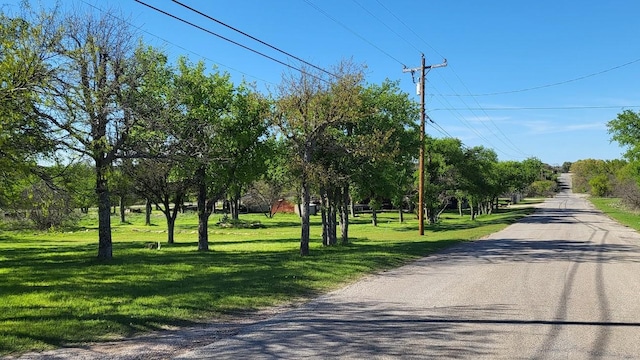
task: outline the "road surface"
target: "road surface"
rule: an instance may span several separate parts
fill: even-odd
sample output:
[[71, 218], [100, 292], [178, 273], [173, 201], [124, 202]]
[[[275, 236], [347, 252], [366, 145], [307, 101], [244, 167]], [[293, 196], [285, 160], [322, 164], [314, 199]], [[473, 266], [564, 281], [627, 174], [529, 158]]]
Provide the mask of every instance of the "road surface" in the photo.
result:
[[462, 244], [398, 269], [373, 276], [317, 299], [306, 305], [244, 329], [239, 334], [181, 354], [178, 359], [325, 359], [334, 358], [357, 359], [436, 358], [471, 359], [636, 359], [640, 357], [640, 235], [612, 221], [597, 211], [583, 198], [566, 189], [555, 198], [547, 200], [537, 213], [483, 240]]

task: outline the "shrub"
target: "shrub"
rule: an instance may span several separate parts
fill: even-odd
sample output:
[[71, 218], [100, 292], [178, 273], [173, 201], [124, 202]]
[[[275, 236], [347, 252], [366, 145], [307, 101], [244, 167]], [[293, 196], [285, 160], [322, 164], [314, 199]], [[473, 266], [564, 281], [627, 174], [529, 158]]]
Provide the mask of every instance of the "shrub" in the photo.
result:
[[546, 197], [553, 196], [558, 189], [558, 186], [556, 182], [551, 180], [541, 180], [533, 182], [529, 187], [529, 191], [528, 192], [529, 196], [542, 196]]
[[593, 177], [589, 180], [589, 184], [591, 189], [590, 192], [592, 196], [602, 197], [611, 195], [611, 190], [612, 186], [611, 186], [609, 178], [607, 175], [602, 174]]

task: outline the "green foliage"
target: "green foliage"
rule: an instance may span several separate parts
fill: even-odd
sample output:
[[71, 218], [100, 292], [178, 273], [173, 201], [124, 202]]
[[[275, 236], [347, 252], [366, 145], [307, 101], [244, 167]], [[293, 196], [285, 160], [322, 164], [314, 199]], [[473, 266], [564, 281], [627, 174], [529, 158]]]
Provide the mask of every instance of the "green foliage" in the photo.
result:
[[591, 189], [590, 192], [593, 196], [601, 197], [609, 195], [611, 191], [611, 187], [608, 175], [602, 174], [595, 176], [589, 180], [589, 184]]
[[607, 190], [607, 192], [614, 191], [617, 186], [617, 180], [611, 184], [612, 179], [621, 179], [629, 178], [634, 172], [633, 168], [625, 160], [604, 160], [587, 159], [574, 162], [571, 167], [573, 182], [573, 189], [575, 192], [588, 193], [593, 193], [591, 185], [592, 178], [600, 177], [600, 180], [596, 180], [595, 184], [602, 187], [595, 191]]
[[380, 85], [372, 84], [365, 88], [362, 93], [362, 108], [360, 117], [354, 124], [352, 128], [352, 148], [349, 153], [356, 155], [351, 157], [351, 177], [357, 200], [363, 200], [371, 197], [396, 199], [396, 203], [409, 194], [412, 189], [412, 181], [414, 164], [419, 148], [418, 130], [413, 122], [418, 113], [417, 104], [409, 99], [408, 95], [400, 90], [398, 84], [387, 80]]
[[536, 197], [542, 196], [543, 197], [551, 197], [557, 192], [558, 188], [557, 182], [552, 180], [538, 180], [531, 183], [528, 190], [529, 196]]
[[52, 153], [55, 143], [48, 139], [49, 125], [36, 115], [41, 91], [48, 87], [52, 74], [46, 63], [58, 34], [50, 28], [51, 17], [45, 13], [33, 14], [27, 3], [22, 3], [23, 13], [17, 15], [0, 12], [0, 169], [10, 171], [18, 169], [32, 169], [37, 159]]
[[261, 220], [263, 228], [227, 228], [210, 231], [215, 252], [198, 252], [194, 232], [198, 222], [195, 214], [185, 214], [176, 226], [177, 244], [162, 245], [160, 250], [149, 250], [144, 244], [161, 240], [164, 227], [149, 228], [144, 226], [143, 214], [131, 215], [131, 224], [114, 224], [114, 240], [119, 249], [119, 256], [109, 262], [97, 262], [93, 255], [93, 243], [97, 229], [96, 213], [82, 220], [77, 231], [61, 233], [30, 232], [3, 232], [0, 236], [0, 272], [3, 280], [0, 284], [0, 354], [16, 353], [47, 349], [80, 342], [98, 341], [176, 326], [194, 325], [218, 316], [243, 313], [274, 305], [294, 303], [344, 285], [365, 275], [401, 265], [460, 241], [476, 239], [501, 229], [533, 210], [519, 209], [480, 218], [474, 222], [447, 215], [438, 225], [427, 229], [425, 237], [417, 236], [417, 222], [413, 219], [398, 225], [396, 214], [380, 214], [379, 227], [368, 226], [370, 219], [362, 214], [351, 226], [356, 236], [351, 244], [345, 246], [321, 247], [319, 218], [312, 218], [312, 256], [300, 257], [296, 251], [299, 244], [299, 217], [281, 214], [273, 219], [266, 219], [261, 215], [246, 216], [247, 221]]
[[640, 113], [637, 113], [631, 110], [625, 110], [617, 115], [616, 119], [611, 120], [607, 123], [608, 131], [611, 136], [612, 140], [618, 142], [623, 147], [627, 148], [625, 155], [626, 158], [631, 161], [636, 161], [640, 160]]

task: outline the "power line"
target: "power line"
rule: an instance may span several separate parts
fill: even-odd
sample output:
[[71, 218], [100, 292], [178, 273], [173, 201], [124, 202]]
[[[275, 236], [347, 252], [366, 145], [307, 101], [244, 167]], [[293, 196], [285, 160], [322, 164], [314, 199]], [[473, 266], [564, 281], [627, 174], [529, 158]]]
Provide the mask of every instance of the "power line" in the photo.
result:
[[[499, 140], [510, 149], [515, 151], [520, 154], [527, 155], [514, 144], [495, 123], [488, 114], [485, 114], [489, 120], [506, 141], [493, 132], [487, 125], [483, 123], [483, 124], [487, 129], [491, 133]], [[436, 53], [441, 56], [443, 56], [423, 38], [410, 27], [400, 18], [387, 7], [379, 0], [377, 0], [378, 4], [383, 8], [399, 22], [419, 39]], [[489, 141], [476, 131], [472, 129], [471, 125], [467, 123], [466, 125], [471, 129], [479, 136], [484, 139], [490, 144], [492, 143]], [[458, 79], [465, 87], [470, 94], [468, 89], [462, 80], [456, 73], [454, 68], [452, 66], [452, 70]], [[444, 81], [453, 91], [453, 87], [445, 80]], [[499, 151], [505, 153], [493, 145], [491, 145]], [[463, 102], [465, 106], [469, 107], [464, 101]], [[480, 105], [474, 97], [474, 99], [479, 106]], [[441, 75], [440, 78], [445, 79]]]
[[[514, 154], [510, 154], [506, 152], [500, 148], [496, 146], [487, 138], [479, 132], [476, 128], [472, 126], [460, 112], [454, 107], [452, 105], [446, 97], [437, 98], [443, 105], [442, 100], [446, 101], [450, 107], [441, 109], [439, 110], [449, 110], [453, 116], [455, 118], [489, 146], [499, 152], [508, 157], [525, 158], [520, 156], [515, 156]], [[435, 109], [430, 109], [431, 112]], [[489, 131], [494, 135], [493, 132]]]
[[250, 51], [280, 64], [304, 74], [308, 75], [317, 79], [321, 81], [327, 81], [323, 79], [291, 65], [267, 55], [249, 47], [227, 38], [212, 31], [195, 24], [170, 13], [155, 7], [144, 2], [140, 0], [133, 0], [158, 12], [182, 22], [203, 31], [215, 36], [226, 41]]
[[251, 35], [208, 15], [181, 2], [176, 0], [171, 0], [175, 3], [192, 11], [217, 23], [226, 27], [262, 44], [281, 53], [286, 55], [314, 68], [334, 77], [338, 77], [338, 75], [332, 73], [326, 70], [304, 60], [281, 49], [270, 44]]
[[134, 28], [158, 39], [177, 48], [181, 49], [185, 51], [193, 54], [201, 58], [223, 67], [247, 76], [271, 85], [276, 85], [275, 83], [268, 81], [251, 74], [245, 72], [214, 60], [207, 57], [168, 40], [146, 30], [141, 27], [137, 26], [132, 23], [113, 14], [84, 0], [79, 0], [83, 3], [118, 20], [128, 24]]
[[[475, 97], [473, 98], [478, 106], [477, 110], [481, 110], [489, 121], [502, 137], [498, 136], [485, 122], [482, 122], [482, 125], [502, 143], [508, 148], [513, 151], [520, 154], [527, 156], [528, 154], [524, 153], [518, 146], [514, 144], [511, 140], [493, 120], [489, 114], [484, 110]], [[478, 115], [474, 113], [474, 111], [461, 97], [460, 99], [464, 105], [464, 106], [472, 112], [474, 116], [478, 117]], [[444, 82], [453, 90], [453, 87], [443, 78]], [[466, 86], [458, 76], [459, 81], [463, 84], [468, 91], [468, 89]]]
[[576, 78], [543, 85], [532, 87], [514, 90], [498, 92], [479, 94], [460, 95], [452, 94], [442, 95], [445, 96], [471, 96], [475, 97], [484, 96], [490, 96], [517, 93], [535, 90], [552, 87], [569, 83], [581, 80], [603, 74], [624, 67], [631, 65], [635, 63], [640, 62], [640, 58], [634, 60], [603, 70], [585, 75]]
[[404, 67], [406, 67], [402, 62], [390, 54], [374, 44], [370, 41], [359, 34], [344, 24], [333, 17], [325, 11], [310, 1], [308, 0], [304, 0], [308, 5], [312, 7], [316, 10], [348, 31], [379, 51], [391, 59], [397, 62]]
[[352, 0], [352, 1], [365, 11], [372, 17], [385, 26], [385, 27], [399, 38], [406, 42], [409, 46], [413, 47], [416, 51], [420, 52], [422, 51], [403, 37], [386, 23], [366, 8], [359, 2], [356, 0]]
[[431, 49], [438, 55], [443, 58], [445, 57], [437, 51], [437, 50], [428, 43], [417, 33], [411, 28], [400, 18], [396, 15], [389, 9], [379, 0], [376, 0], [379, 5], [383, 8], [390, 14], [399, 22], [425, 44]]

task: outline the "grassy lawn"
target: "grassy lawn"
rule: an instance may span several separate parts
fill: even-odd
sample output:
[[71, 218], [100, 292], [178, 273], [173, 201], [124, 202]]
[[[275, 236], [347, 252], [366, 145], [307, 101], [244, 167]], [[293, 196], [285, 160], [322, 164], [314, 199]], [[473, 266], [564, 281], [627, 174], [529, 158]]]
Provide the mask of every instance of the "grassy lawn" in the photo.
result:
[[629, 209], [623, 204], [621, 203], [620, 199], [614, 198], [609, 198], [589, 197], [589, 199], [596, 207], [607, 215], [620, 223], [636, 230], [640, 230], [640, 217], [637, 211]]
[[[449, 213], [438, 225], [427, 226], [424, 238], [417, 235], [417, 220], [410, 216], [400, 225], [396, 213], [386, 213], [379, 216], [380, 225], [375, 229], [370, 223], [370, 215], [361, 215], [353, 220], [349, 230], [353, 242], [347, 246], [321, 247], [319, 217], [313, 217], [311, 255], [302, 259], [298, 254], [299, 240], [299, 220], [297, 216], [278, 214], [272, 220], [260, 215], [241, 215], [241, 220], [262, 222], [263, 228], [222, 228], [215, 225], [221, 215], [213, 214], [210, 223], [210, 252], [197, 252], [197, 219], [195, 214], [181, 214], [178, 218], [175, 245], [166, 244], [165, 221], [159, 212], [154, 213], [153, 226], [144, 226], [143, 214], [130, 214], [128, 224], [119, 224], [119, 218], [113, 216], [114, 259], [107, 263], [97, 262], [97, 218], [85, 218], [76, 230], [65, 232], [39, 232], [31, 230], [0, 230], [0, 354], [46, 349], [82, 342], [108, 340], [146, 331], [190, 324], [276, 305], [297, 302], [338, 287], [375, 271], [398, 266], [457, 242], [476, 239], [499, 230], [534, 210], [530, 208], [506, 209], [490, 216], [481, 216], [475, 221]], [[151, 241], [162, 241], [161, 250], [149, 249], [144, 245]]]

